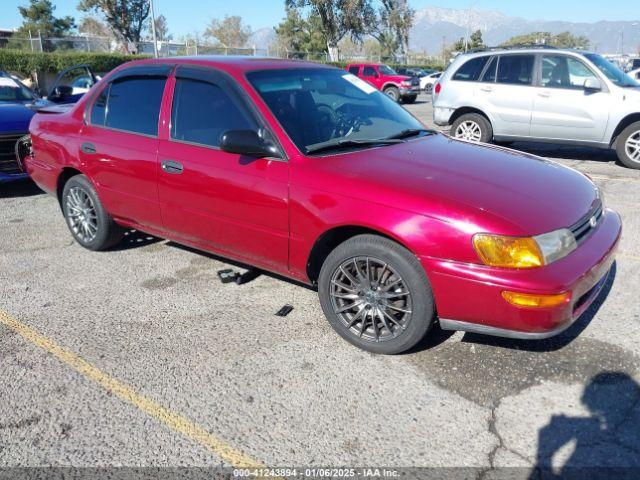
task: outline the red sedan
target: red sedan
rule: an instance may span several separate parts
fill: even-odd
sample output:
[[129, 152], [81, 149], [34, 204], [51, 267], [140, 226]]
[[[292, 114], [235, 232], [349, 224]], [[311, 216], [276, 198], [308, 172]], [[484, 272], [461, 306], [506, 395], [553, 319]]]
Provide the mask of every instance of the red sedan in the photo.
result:
[[596, 185], [581, 173], [546, 160], [498, 147], [465, 143], [427, 129], [394, 101], [348, 72], [316, 64], [265, 59], [200, 57], [141, 61], [125, 64], [104, 78], [68, 112], [36, 114], [31, 124], [33, 155], [25, 159], [29, 174], [41, 187], [57, 197], [72, 235], [83, 246], [92, 250], [108, 249], [121, 239], [124, 228], [134, 228], [317, 286], [324, 313], [335, 330], [352, 344], [377, 353], [399, 353], [417, 344], [437, 321], [441, 327], [518, 338], [545, 338], [563, 331], [591, 304], [606, 280], [622, 230], [619, 215], [605, 207]]

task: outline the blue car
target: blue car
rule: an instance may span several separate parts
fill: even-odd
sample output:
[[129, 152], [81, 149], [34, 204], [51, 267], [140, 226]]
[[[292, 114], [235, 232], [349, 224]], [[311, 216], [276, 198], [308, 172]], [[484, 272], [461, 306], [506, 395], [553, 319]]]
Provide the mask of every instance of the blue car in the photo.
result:
[[38, 110], [57, 104], [71, 104], [79, 100], [82, 95], [98, 80], [87, 66], [82, 65], [69, 68], [59, 75], [46, 99], [41, 98], [16, 78], [6, 72], [0, 70], [0, 184], [28, 178], [17, 159], [24, 145], [23, 141], [18, 145], [19, 140], [28, 135], [30, 120]]

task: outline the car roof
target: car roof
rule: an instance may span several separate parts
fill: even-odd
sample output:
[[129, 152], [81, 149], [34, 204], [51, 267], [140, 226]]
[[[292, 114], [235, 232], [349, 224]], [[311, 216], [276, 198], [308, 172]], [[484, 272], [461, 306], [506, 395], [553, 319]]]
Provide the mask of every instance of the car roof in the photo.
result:
[[174, 65], [192, 65], [209, 66], [236, 73], [243, 73], [251, 71], [281, 69], [306, 68], [336, 68], [329, 65], [324, 64], [298, 60], [287, 60], [264, 57], [244, 56], [204, 55], [194, 56], [168, 57], [155, 59], [149, 59], [137, 60], [125, 63], [121, 67], [137, 65], [167, 64]]
[[589, 52], [585, 50], [568, 48], [558, 48], [540, 45], [542, 46], [533, 46], [529, 47], [525, 46], [521, 47], [498, 48], [500, 47], [490, 48], [483, 48], [461, 53], [458, 55], [467, 57], [476, 56], [504, 54], [531, 53], [545, 52], [543, 53], [563, 53], [584, 54]]

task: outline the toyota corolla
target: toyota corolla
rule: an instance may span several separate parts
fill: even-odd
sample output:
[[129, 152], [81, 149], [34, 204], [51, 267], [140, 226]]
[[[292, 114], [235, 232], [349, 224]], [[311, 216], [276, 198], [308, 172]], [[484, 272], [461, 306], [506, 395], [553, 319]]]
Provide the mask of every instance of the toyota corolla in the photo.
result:
[[494, 146], [470, 144], [429, 130], [403, 108], [365, 82], [344, 71], [317, 64], [266, 59], [201, 57], [131, 62], [110, 73], [66, 113], [36, 115], [31, 123], [33, 154], [26, 159], [27, 170], [36, 183], [57, 198], [70, 231], [79, 244], [91, 250], [109, 249], [121, 239], [124, 229], [137, 229], [316, 286], [324, 313], [335, 331], [354, 345], [376, 353], [398, 353], [413, 347], [438, 323], [443, 328], [519, 338], [546, 338], [567, 329], [597, 297], [610, 271], [622, 228], [618, 214], [605, 207], [602, 195], [591, 180], [579, 172], [544, 159]]

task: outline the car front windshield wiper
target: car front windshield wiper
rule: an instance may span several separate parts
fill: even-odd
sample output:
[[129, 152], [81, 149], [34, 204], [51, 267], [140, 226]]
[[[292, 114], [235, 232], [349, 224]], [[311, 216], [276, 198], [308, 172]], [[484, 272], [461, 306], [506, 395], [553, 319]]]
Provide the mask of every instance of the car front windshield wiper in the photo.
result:
[[415, 128], [411, 129], [407, 129], [403, 130], [398, 133], [385, 138], [385, 140], [402, 139], [408, 138], [410, 137], [417, 136], [423, 133], [430, 135], [436, 134], [437, 132], [435, 130], [423, 128]]
[[384, 138], [382, 139], [364, 139], [360, 140], [352, 139], [343, 139], [329, 143], [319, 144], [311, 147], [307, 147], [306, 151], [308, 154], [340, 149], [352, 147], [384, 145], [388, 145], [400, 143], [404, 140], [391, 138]]

